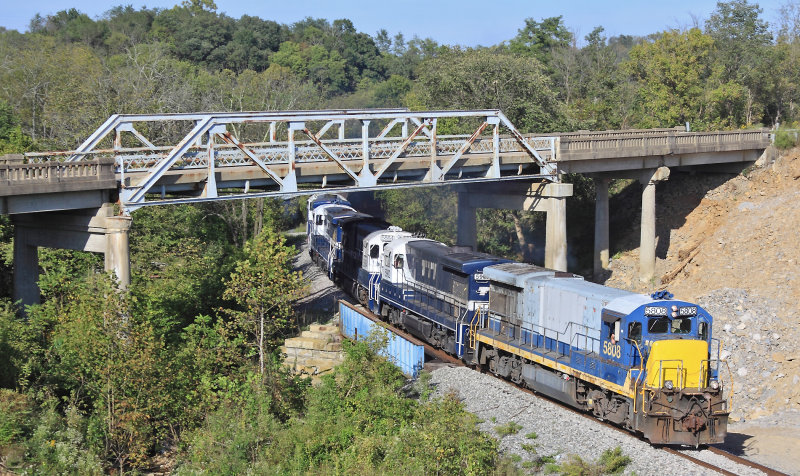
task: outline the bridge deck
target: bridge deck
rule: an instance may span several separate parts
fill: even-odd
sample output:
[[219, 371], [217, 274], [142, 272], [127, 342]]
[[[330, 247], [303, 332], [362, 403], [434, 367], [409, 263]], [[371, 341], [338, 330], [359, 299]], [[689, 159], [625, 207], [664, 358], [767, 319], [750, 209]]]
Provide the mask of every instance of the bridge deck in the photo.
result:
[[[297, 111], [279, 112], [113, 116], [76, 151], [34, 153], [26, 154], [27, 164], [0, 165], [0, 196], [119, 188], [123, 206], [130, 209], [149, 204], [180, 200], [238, 198], [255, 193], [284, 195], [317, 191], [321, 188], [372, 189], [377, 187], [520, 179], [556, 181], [559, 173], [589, 173], [755, 161], [770, 143], [770, 134], [764, 130], [717, 132], [688, 132], [666, 129], [564, 133], [547, 136], [521, 135], [499, 110], [443, 111], [368, 110], [364, 111]], [[269, 141], [242, 141], [232, 133], [253, 122], [267, 128]], [[438, 135], [437, 124], [444, 120], [469, 125], [470, 135]], [[158, 133], [158, 127], [175, 128], [176, 120], [188, 125], [179, 133]], [[156, 144], [147, 139], [136, 127], [159, 137], [173, 137]], [[358, 126], [361, 136], [346, 138], [347, 124]], [[276, 140], [280, 129], [286, 140]]]

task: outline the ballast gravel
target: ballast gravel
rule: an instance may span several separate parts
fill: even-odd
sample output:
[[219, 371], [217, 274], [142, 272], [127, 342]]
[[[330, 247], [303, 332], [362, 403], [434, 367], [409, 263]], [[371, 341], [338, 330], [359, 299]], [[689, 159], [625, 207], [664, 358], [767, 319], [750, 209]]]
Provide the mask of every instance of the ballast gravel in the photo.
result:
[[[560, 464], [575, 455], [586, 461], [593, 462], [598, 460], [604, 451], [620, 447], [623, 454], [631, 458], [631, 462], [626, 468], [624, 474], [652, 475], [665, 474], [701, 475], [718, 473], [666, 452], [626, 434], [606, 427], [592, 420], [573, 413], [547, 400], [525, 392], [511, 384], [489, 375], [461, 367], [442, 366], [432, 371], [431, 383], [434, 387], [434, 395], [441, 396], [452, 394], [462, 401], [467, 411], [474, 414], [482, 421], [479, 426], [480, 430], [497, 438], [501, 452], [506, 455], [519, 455], [523, 461], [532, 461], [543, 456], [551, 456]], [[758, 470], [732, 462], [726, 458], [706, 450], [682, 449], [689, 455], [742, 476], [765, 474]], [[503, 436], [496, 429], [511, 422], [521, 426], [516, 433]]]

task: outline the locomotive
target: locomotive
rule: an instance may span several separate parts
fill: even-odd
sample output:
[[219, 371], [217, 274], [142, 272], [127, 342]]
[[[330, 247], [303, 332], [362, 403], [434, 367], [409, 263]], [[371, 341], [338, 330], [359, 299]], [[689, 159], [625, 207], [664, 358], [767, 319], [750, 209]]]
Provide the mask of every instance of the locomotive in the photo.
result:
[[644, 436], [652, 444], [699, 446], [724, 442], [730, 405], [720, 377], [720, 341], [712, 337], [713, 317], [700, 306], [676, 299], [665, 290], [646, 296], [585, 281], [581, 276], [508, 260], [462, 247], [453, 247], [408, 233], [372, 216], [360, 213], [341, 196], [317, 195], [308, 200], [308, 251], [329, 276], [380, 318], [473, 365]]

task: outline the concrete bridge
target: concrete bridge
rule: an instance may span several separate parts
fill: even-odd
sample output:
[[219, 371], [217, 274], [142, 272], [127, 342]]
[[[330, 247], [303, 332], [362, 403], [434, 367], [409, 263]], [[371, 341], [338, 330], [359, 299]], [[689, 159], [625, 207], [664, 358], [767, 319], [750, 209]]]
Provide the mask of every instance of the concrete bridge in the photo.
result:
[[[130, 211], [143, 206], [274, 196], [287, 197], [326, 191], [346, 192], [420, 186], [457, 185], [459, 191], [458, 242], [476, 246], [476, 208], [499, 208], [547, 212], [545, 266], [566, 271], [566, 199], [573, 194], [571, 184], [559, 182], [561, 173], [590, 174], [597, 186], [595, 272], [608, 266], [608, 182], [613, 178], [637, 178], [643, 185], [641, 261], [641, 279], [652, 279], [655, 263], [655, 183], [668, 178], [670, 169], [739, 171], [759, 158], [770, 144], [770, 134], [763, 130], [720, 132], [687, 132], [677, 129], [665, 129], [567, 133], [547, 135], [521, 135], [507, 118], [498, 110], [414, 112], [398, 109], [350, 111], [306, 111], [112, 116], [76, 150], [8, 156], [0, 168], [0, 213], [11, 215], [15, 226], [15, 298], [27, 303], [38, 302], [36, 247], [45, 246], [106, 253], [106, 269], [115, 271], [123, 287], [129, 282], [127, 233], [130, 226]], [[443, 131], [469, 132], [465, 134], [439, 134]]]

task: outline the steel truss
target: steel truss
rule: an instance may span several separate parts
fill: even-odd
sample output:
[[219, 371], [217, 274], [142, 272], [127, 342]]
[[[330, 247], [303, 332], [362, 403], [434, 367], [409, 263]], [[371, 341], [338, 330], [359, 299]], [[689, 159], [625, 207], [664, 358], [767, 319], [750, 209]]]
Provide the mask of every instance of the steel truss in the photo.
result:
[[[410, 111], [403, 109], [371, 109], [362, 110], [282, 111], [218, 113], [113, 115], [74, 152], [27, 154], [30, 161], [62, 160], [77, 161], [110, 155], [115, 158], [121, 205], [127, 212], [145, 205], [267, 196], [290, 196], [326, 189], [346, 191], [443, 183], [532, 178], [557, 181], [556, 160], [558, 137], [524, 137], [500, 110], [437, 111]], [[177, 124], [189, 125], [192, 129], [179, 140], [152, 141], [139, 131], [156, 131], [160, 128], [180, 129]], [[259, 123], [268, 133], [264, 141], [246, 141], [237, 136], [237, 129]], [[463, 131], [468, 125], [473, 133], [466, 135], [439, 135], [438, 130], [443, 119], [451, 128], [455, 122]], [[348, 130], [352, 133], [354, 124], [361, 134], [356, 137], [345, 137]], [[250, 174], [233, 173], [244, 169], [251, 170]], [[111, 148], [100, 146], [113, 140]], [[279, 131], [287, 139], [278, 141]], [[134, 142], [136, 147], [122, 146]]]

